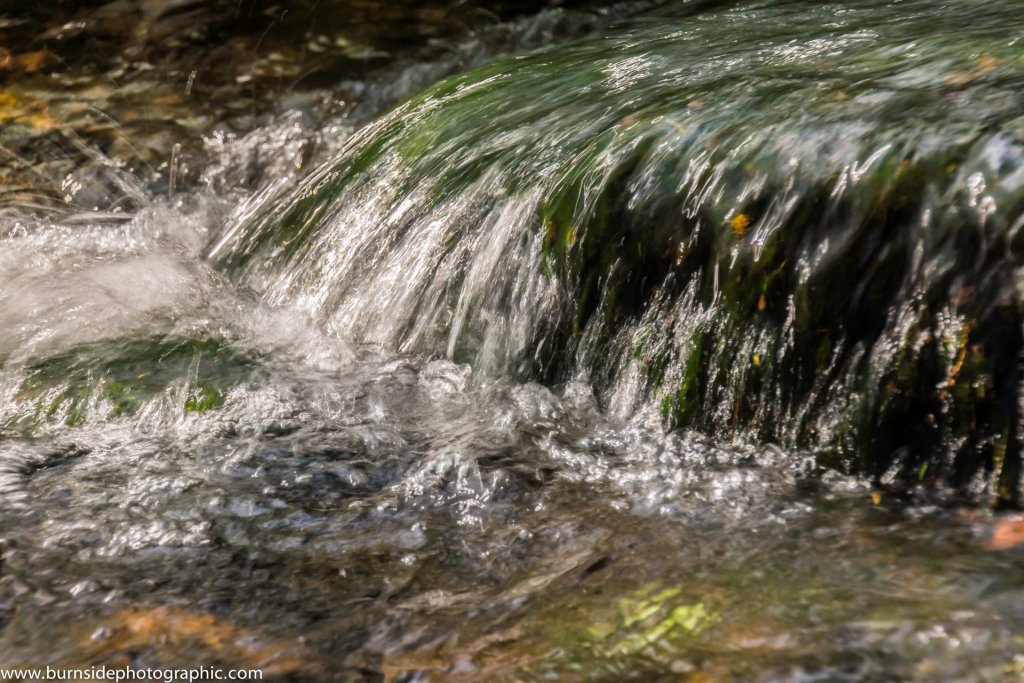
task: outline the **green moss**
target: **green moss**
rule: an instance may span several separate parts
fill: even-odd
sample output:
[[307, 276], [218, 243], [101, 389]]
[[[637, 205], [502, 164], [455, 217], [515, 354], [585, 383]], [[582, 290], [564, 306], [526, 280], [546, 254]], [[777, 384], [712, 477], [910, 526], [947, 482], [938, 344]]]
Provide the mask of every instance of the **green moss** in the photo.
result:
[[64, 354], [33, 363], [27, 370], [15, 401], [22, 408], [9, 420], [11, 428], [30, 431], [45, 424], [82, 425], [92, 417], [103, 419], [134, 416], [147, 404], [182, 391], [187, 393], [183, 408], [185, 413], [202, 412], [217, 409], [225, 403], [224, 389], [256, 377], [259, 373], [257, 359], [236, 349], [221, 340], [152, 337], [138, 340], [99, 343], [86, 345]]
[[203, 412], [219, 408], [224, 405], [224, 395], [218, 388], [209, 384], [205, 384], [198, 387], [194, 387], [185, 402], [184, 409], [186, 413], [199, 412]]

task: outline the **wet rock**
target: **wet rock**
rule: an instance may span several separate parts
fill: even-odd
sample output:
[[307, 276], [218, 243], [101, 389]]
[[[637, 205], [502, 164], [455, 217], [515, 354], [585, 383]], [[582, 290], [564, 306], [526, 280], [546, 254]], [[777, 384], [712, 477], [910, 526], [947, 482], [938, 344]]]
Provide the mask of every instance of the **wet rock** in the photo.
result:
[[[950, 485], [977, 500], [1012, 505], [1020, 502], [1022, 305], [1018, 285], [1023, 146], [1020, 134], [1019, 61], [1011, 34], [998, 34], [979, 58], [979, 35], [935, 30], [935, 23], [960, 21], [969, 3], [929, 19], [894, 8], [893, 31], [877, 31], [874, 11], [855, 11], [837, 29], [777, 10], [759, 10], [772, 29], [739, 42], [747, 16], [733, 11], [710, 12], [690, 22], [688, 5], [673, 5], [597, 39], [499, 62], [435, 85], [362, 130], [332, 164], [215, 242], [209, 254], [231, 273], [283, 301], [305, 294], [312, 314], [351, 330], [356, 337], [470, 363], [479, 372], [556, 382], [584, 375], [598, 387], [606, 408], [623, 416], [654, 407], [669, 427], [694, 426], [721, 438], [748, 438], [816, 451], [823, 466], [869, 475], [885, 486]], [[400, 293], [388, 287], [399, 271], [416, 276]], [[907, 29], [930, 46], [926, 54], [907, 43]], [[944, 77], [951, 68], [974, 75], [952, 85]], [[999, 29], [1002, 18], [987, 10], [976, 17]]]

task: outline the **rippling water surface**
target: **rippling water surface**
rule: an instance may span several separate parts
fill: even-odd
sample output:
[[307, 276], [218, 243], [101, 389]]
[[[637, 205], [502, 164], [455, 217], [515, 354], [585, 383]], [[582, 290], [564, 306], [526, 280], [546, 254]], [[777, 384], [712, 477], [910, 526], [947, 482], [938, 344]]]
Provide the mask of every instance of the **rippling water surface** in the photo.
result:
[[[0, 665], [258, 666], [273, 680], [1000, 681], [1024, 678], [1024, 532], [1015, 517], [957, 503], [1012, 502], [1019, 433], [1019, 233], [1024, 199], [1024, 15], [1014, 4], [956, 2], [742, 3], [717, 9], [673, 2], [609, 28], [588, 19], [592, 36], [508, 57], [437, 84], [365, 124], [357, 117], [318, 122], [296, 111], [242, 136], [210, 135], [201, 180], [175, 189], [116, 173], [138, 211], [0, 212]], [[514, 25], [531, 48], [548, 18]]]

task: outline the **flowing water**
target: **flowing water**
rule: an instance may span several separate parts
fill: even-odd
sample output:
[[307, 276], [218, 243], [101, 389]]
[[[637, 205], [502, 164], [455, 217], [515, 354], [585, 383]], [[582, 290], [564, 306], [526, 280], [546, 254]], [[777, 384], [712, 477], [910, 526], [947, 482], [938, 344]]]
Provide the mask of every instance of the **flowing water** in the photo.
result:
[[[991, 508], [1020, 502], [1021, 230], [1024, 218], [1024, 12], [1012, 3], [859, 0], [840, 4], [763, 2], [626, 5], [599, 19], [555, 12], [501, 25], [509, 56], [457, 45], [479, 67], [408, 93], [451, 69], [451, 62], [397, 66], [363, 85], [356, 108], [318, 118], [297, 106], [239, 136], [213, 129], [205, 139], [201, 171], [181, 183], [143, 178], [94, 153], [110, 202], [52, 212], [12, 206], [0, 212], [0, 665], [9, 666], [259, 667], [269, 680], [1004, 681], [1024, 678], [1024, 524]], [[568, 16], [586, 36], [553, 43], [552, 18]], [[369, 111], [405, 94], [410, 96], [375, 118]]]

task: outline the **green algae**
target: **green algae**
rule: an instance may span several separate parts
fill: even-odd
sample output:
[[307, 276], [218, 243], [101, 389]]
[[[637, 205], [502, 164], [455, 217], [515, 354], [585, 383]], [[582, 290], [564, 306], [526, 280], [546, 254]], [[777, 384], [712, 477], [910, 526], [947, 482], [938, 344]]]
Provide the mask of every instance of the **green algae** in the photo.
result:
[[148, 405], [157, 401], [180, 401], [180, 410], [185, 414], [216, 410], [225, 404], [227, 391], [254, 376], [258, 367], [255, 358], [217, 339], [194, 339], [170, 337], [153, 337], [139, 340], [93, 343], [47, 359], [34, 361], [26, 368], [15, 398], [16, 413], [6, 418], [9, 426], [19, 431], [31, 431], [49, 424], [79, 426], [90, 420], [104, 420], [136, 416]]

